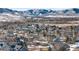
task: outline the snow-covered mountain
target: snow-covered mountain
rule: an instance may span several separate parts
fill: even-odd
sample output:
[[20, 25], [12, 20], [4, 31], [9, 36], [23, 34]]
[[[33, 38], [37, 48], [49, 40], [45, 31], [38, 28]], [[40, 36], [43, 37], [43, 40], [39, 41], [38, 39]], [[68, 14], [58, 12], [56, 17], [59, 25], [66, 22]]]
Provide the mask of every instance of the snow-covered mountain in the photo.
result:
[[44, 16], [53, 15], [51, 16], [57, 15], [55, 16], [59, 15], [63, 15], [61, 16], [67, 15], [71, 15], [71, 16], [75, 15], [79, 15], [79, 9], [77, 8], [68, 9], [64, 10], [59, 10], [47, 9], [30, 9], [25, 11], [21, 11], [13, 10], [6, 8], [0, 8], [0, 14], [3, 13], [7, 13], [15, 15], [16, 13], [16, 15], [20, 15], [23, 16], [21, 15], [26, 16]]
[[43, 17], [53, 17], [57, 16], [55, 17], [60, 16], [58, 17], [62, 16], [60, 17], [65, 16], [77, 16], [78, 18], [79, 14], [79, 9], [77, 8], [67, 9], [63, 10], [59, 10], [47, 9], [31, 9], [23, 11], [19, 11], [6, 8], [0, 8], [0, 21], [10, 21], [14, 20], [12, 21], [16, 20], [19, 21], [17, 20], [21, 20], [25, 18], [26, 17], [40, 17], [38, 16]]
[[23, 12], [24, 16], [43, 16], [41, 17], [46, 16], [50, 16], [48, 15], [53, 16], [79, 16], [79, 9], [77, 8], [71, 8], [73, 9], [60, 10], [47, 9], [32, 9], [24, 11]]

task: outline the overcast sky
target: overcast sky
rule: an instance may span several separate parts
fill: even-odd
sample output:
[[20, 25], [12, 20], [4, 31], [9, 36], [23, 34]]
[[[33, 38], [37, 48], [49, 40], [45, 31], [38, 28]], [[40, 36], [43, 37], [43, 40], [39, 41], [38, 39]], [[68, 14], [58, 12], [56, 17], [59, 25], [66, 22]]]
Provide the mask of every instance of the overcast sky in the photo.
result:
[[[38, 9], [43, 8], [41, 9], [47, 8], [51, 8], [52, 9], [53, 8], [57, 10], [59, 9], [59, 10], [67, 8], [79, 8], [79, 0], [0, 0], [0, 7], [3, 8], [11, 8], [15, 10], [24, 10], [31, 8], [40, 8]], [[18, 8], [19, 8], [20, 9], [18, 9]], [[27, 9], [24, 9], [25, 8]]]

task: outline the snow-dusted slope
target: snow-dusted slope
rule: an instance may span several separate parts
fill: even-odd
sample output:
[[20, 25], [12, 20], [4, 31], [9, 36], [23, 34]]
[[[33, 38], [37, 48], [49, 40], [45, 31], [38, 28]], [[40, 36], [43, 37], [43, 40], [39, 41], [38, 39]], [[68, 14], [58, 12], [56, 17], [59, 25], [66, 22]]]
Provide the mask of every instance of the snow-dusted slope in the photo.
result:
[[13, 21], [17, 21], [22, 20], [22, 17], [19, 15], [7, 13], [3, 13], [1, 14], [0, 15], [0, 21], [8, 21], [6, 22]]

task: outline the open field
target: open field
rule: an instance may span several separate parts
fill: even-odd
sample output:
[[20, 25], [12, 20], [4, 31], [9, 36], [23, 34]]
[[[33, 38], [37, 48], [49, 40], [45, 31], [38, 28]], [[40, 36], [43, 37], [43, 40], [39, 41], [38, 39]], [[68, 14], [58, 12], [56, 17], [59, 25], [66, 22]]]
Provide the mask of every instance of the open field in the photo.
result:
[[56, 17], [58, 18], [36, 18], [24, 19], [20, 21], [8, 21], [10, 22], [6, 21], [7, 22], [1, 21], [0, 24], [0, 50], [9, 51], [64, 51], [79, 50], [78, 46], [79, 38], [79, 17], [69, 18], [62, 18]]

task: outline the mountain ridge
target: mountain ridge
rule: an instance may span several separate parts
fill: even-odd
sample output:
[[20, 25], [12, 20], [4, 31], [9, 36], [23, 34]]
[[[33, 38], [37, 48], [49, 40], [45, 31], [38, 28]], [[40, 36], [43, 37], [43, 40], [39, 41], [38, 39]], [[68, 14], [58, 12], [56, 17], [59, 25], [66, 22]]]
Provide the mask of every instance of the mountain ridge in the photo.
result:
[[36, 16], [34, 17], [39, 16], [46, 16], [50, 15], [54, 16], [57, 15], [55, 16], [59, 15], [63, 15], [61, 16], [68, 15], [66, 16], [70, 15], [72, 16], [75, 15], [79, 15], [79, 8], [74, 8], [62, 10], [58, 10], [48, 9], [29, 9], [24, 11], [20, 11], [14, 10], [7, 8], [0, 8], [0, 13], [4, 13], [17, 14], [23, 16], [21, 15], [26, 16]]

